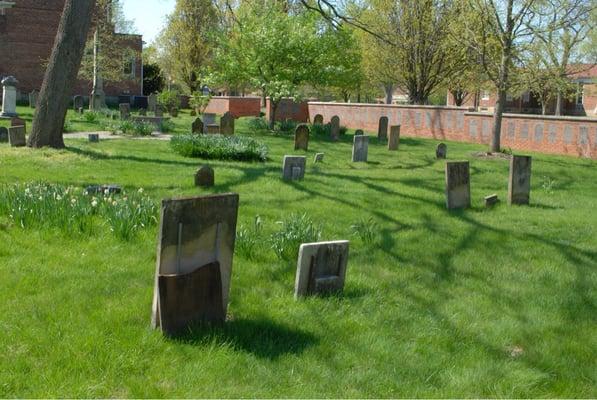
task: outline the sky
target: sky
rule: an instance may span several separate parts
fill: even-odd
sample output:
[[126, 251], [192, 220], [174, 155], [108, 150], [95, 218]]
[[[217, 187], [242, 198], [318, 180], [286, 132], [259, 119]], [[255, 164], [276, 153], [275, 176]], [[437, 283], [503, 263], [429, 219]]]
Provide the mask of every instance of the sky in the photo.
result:
[[165, 16], [173, 10], [175, 5], [175, 0], [121, 0], [126, 19], [134, 21], [134, 25], [138, 33], [143, 35], [143, 39], [147, 44], [151, 43], [161, 30], [165, 21]]

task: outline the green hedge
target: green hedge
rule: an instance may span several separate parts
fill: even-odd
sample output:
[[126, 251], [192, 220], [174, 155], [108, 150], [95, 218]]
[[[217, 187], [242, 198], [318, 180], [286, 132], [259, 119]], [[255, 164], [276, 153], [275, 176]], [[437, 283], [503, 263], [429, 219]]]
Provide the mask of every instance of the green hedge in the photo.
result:
[[252, 138], [243, 136], [205, 135], [191, 134], [173, 135], [170, 144], [175, 152], [186, 157], [194, 157], [208, 159], [248, 161], [266, 161], [268, 154], [268, 147]]

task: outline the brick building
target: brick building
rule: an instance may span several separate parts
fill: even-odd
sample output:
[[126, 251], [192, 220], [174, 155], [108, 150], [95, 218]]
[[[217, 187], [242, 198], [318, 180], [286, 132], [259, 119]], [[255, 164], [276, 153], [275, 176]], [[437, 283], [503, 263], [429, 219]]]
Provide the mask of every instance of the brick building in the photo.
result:
[[[0, 77], [12, 75], [19, 81], [18, 89], [21, 98], [25, 98], [28, 93], [41, 88], [45, 70], [45, 64], [50, 57], [64, 5], [65, 0], [0, 0]], [[142, 36], [118, 34], [118, 38], [123, 47], [123, 77], [121, 82], [104, 82], [104, 89], [108, 100], [121, 95], [142, 95], [143, 68], [142, 63]], [[87, 96], [91, 93], [92, 82], [79, 79], [72, 94]]]

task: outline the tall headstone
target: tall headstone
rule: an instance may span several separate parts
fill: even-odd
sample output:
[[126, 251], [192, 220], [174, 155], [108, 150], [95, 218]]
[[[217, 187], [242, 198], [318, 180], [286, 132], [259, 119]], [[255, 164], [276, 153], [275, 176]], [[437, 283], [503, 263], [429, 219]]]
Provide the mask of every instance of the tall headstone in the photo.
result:
[[228, 112], [224, 113], [220, 120], [220, 134], [227, 136], [230, 136], [235, 134], [235, 120], [232, 114], [228, 111]]
[[4, 127], [0, 127], [0, 143], [4, 143], [8, 142], [8, 129]]
[[202, 118], [196, 118], [192, 124], [192, 133], [196, 134], [200, 134], [204, 133], [204, 125], [201, 119]]
[[8, 128], [8, 134], [9, 142], [11, 147], [22, 147], [26, 145], [26, 131], [24, 126], [16, 126]]
[[388, 136], [388, 118], [387, 116], [383, 116], [379, 118], [378, 135], [378, 140], [387, 140]]
[[297, 180], [301, 180], [304, 178], [306, 166], [306, 156], [297, 156], [285, 155], [283, 161], [283, 180], [288, 181]]
[[510, 161], [509, 186], [508, 189], [508, 204], [521, 204], [519, 205], [529, 204], [530, 200], [531, 180], [531, 173], [532, 157], [528, 156], [519, 156], [513, 155]]
[[207, 165], [204, 165], [196, 171], [195, 176], [195, 186], [200, 187], [210, 187], [214, 186], [215, 182], [214, 169]]
[[295, 130], [294, 143], [295, 145], [294, 150], [302, 150], [307, 151], [309, 142], [309, 127], [305, 124], [299, 124]]
[[192, 324], [205, 322], [212, 323], [222, 323], [226, 320], [236, 233], [239, 199], [237, 194], [218, 195], [166, 200], [162, 201], [157, 253], [154, 295], [152, 310], [152, 327], [161, 329], [165, 335], [175, 335], [184, 331]]
[[469, 161], [464, 161], [462, 162], [447, 162], [445, 170], [446, 188], [446, 204], [448, 209], [465, 208], [470, 207], [470, 184]]
[[439, 159], [445, 159], [447, 155], [447, 148], [446, 144], [442, 143], [441, 143], [437, 145], [436, 150], [436, 158]]
[[17, 117], [16, 108], [17, 92], [16, 87], [18, 82], [13, 76], [9, 76], [2, 79], [1, 83], [3, 88], [2, 103], [2, 112], [0, 113], [0, 117]]
[[128, 103], [121, 103], [119, 104], [120, 118], [122, 120], [126, 120], [130, 118], [130, 104]]
[[399, 146], [400, 136], [400, 132], [401, 126], [399, 125], [395, 125], [390, 127], [388, 142], [388, 150], [389, 150], [393, 151], [398, 150]]
[[316, 114], [313, 121], [313, 124], [318, 125], [322, 125], [323, 123], [323, 115], [319, 114]]
[[29, 107], [32, 108], [36, 108], [37, 99], [38, 97], [38, 92], [35, 90], [31, 91], [28, 96], [29, 102]]
[[331, 139], [336, 142], [339, 138], [340, 134], [340, 118], [337, 116], [333, 116], [331, 119], [330, 125], [331, 131]]
[[157, 107], [157, 95], [155, 94], [150, 94], [147, 99], [148, 105], [148, 111], [149, 111], [155, 114]]
[[84, 101], [83, 97], [79, 95], [75, 95], [73, 98], [73, 108], [75, 112], [79, 112], [84, 106]]
[[369, 137], [364, 135], [353, 136], [352, 162], [367, 162], [368, 154], [368, 149]]
[[328, 242], [310, 243], [300, 245], [295, 283], [295, 299], [312, 295], [323, 295], [341, 292], [344, 288], [349, 249], [349, 241], [332, 241]]

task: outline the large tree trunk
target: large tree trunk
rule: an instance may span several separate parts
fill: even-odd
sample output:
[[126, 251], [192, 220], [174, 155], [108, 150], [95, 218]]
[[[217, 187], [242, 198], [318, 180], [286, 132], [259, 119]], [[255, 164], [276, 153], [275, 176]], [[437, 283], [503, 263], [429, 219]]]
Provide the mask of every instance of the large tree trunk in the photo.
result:
[[274, 102], [270, 97], [270, 105], [269, 126], [270, 130], [274, 130], [275, 126], [276, 117], [276, 113], [278, 106], [279, 102]]
[[556, 97], [555, 115], [558, 116], [562, 116], [563, 98], [562, 94], [559, 90]]
[[386, 84], [384, 85], [385, 97], [386, 95], [385, 102], [387, 104], [392, 104], [394, 87], [393, 86], [392, 84]]
[[497, 101], [494, 110], [494, 120], [492, 134], [492, 139], [490, 149], [491, 152], [501, 152], [501, 133], [502, 117], [504, 112], [507, 95], [509, 76], [509, 67], [511, 60], [511, 51], [512, 47], [511, 42], [505, 45], [502, 53], [499, 74]]
[[60, 23], [52, 52], [42, 85], [28, 145], [36, 148], [47, 146], [58, 148], [64, 148], [63, 133], [63, 128], [72, 89], [76, 81], [82, 58], [96, 0], [66, 0]]

